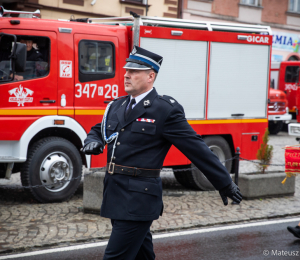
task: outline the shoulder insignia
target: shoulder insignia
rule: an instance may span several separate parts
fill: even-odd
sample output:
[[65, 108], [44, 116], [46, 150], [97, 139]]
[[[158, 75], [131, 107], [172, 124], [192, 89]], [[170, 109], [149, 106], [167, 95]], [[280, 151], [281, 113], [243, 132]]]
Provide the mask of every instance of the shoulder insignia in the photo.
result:
[[169, 103], [170, 105], [174, 106], [177, 101], [171, 97], [169, 96], [164, 95], [160, 95], [159, 97], [160, 99], [165, 101]]

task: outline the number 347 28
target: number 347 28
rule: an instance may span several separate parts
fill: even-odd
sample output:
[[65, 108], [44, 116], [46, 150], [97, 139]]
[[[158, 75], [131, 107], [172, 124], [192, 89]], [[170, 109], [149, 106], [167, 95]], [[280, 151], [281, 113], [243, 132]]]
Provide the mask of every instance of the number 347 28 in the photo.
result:
[[82, 84], [78, 83], [75, 86], [76, 90], [75, 91], [75, 97], [78, 98], [82, 98], [85, 94], [87, 98], [94, 98], [96, 94], [98, 96], [103, 96], [103, 94], [105, 98], [117, 98], [118, 96], [118, 85], [112, 85], [107, 84], [103, 87], [104, 86], [97, 86], [97, 84], [86, 84], [83, 86]]

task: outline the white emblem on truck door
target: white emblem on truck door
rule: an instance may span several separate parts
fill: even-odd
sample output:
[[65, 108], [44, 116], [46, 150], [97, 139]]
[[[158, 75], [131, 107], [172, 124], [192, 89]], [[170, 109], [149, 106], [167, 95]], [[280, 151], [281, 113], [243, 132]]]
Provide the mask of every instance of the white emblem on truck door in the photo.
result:
[[34, 92], [31, 90], [27, 88], [24, 88], [24, 90], [22, 85], [20, 85], [19, 88], [14, 88], [8, 91], [10, 95], [14, 95], [16, 97], [11, 97], [9, 98], [9, 102], [17, 102], [19, 107], [20, 105], [24, 106], [24, 103], [29, 102], [33, 102], [33, 97], [28, 97], [28, 95], [32, 96]]
[[72, 78], [72, 61], [60, 60], [60, 77], [63, 78]]

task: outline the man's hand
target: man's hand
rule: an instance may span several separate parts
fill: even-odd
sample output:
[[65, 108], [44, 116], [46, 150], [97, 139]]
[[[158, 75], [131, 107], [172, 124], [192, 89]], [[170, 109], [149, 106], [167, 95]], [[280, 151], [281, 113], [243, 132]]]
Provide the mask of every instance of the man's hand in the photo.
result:
[[98, 154], [103, 153], [103, 148], [101, 144], [102, 143], [96, 142], [91, 142], [87, 144], [83, 147], [82, 152], [88, 155], [100, 155]]
[[219, 191], [221, 197], [225, 206], [228, 205], [228, 201], [227, 197], [231, 198], [234, 202], [239, 203], [242, 201], [242, 195], [240, 191], [238, 186], [233, 182], [231, 182], [231, 184], [220, 190]]
[[[23, 80], [24, 79], [23, 76], [19, 75], [15, 75], [14, 80], [15, 81]], [[13, 77], [13, 73], [11, 73], [10, 76], [11, 79]]]

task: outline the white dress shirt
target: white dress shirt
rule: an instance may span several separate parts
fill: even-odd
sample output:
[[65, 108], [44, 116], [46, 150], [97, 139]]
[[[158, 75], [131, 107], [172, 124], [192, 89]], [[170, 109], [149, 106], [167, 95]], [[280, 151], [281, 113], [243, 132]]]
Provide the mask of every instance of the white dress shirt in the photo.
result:
[[[136, 97], [135, 98], [136, 103], [132, 106], [132, 110], [143, 98], [153, 90], [153, 88], [148, 91], [143, 93]], [[130, 96], [130, 101], [132, 100], [132, 96]]]

